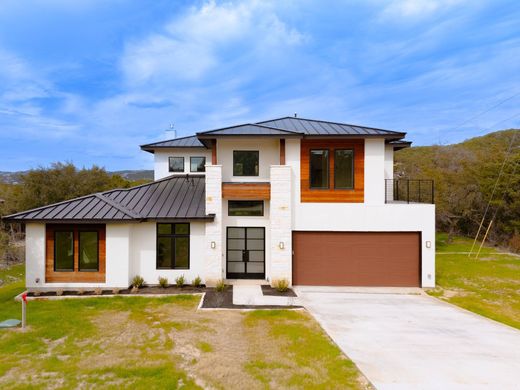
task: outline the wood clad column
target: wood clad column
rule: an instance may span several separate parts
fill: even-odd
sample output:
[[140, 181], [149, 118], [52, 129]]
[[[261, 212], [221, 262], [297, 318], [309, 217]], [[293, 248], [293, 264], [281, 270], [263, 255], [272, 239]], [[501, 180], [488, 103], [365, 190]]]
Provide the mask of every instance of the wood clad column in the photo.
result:
[[218, 140], [214, 139], [212, 141], [212, 165], [217, 165], [217, 141]]
[[280, 160], [279, 164], [281, 165], [285, 165], [286, 164], [285, 155], [285, 139], [280, 138]]

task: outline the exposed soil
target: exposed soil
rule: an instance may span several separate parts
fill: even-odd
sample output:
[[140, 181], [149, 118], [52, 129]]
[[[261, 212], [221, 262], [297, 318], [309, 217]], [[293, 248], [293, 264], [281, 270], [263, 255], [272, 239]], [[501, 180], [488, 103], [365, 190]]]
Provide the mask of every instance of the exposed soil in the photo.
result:
[[[184, 294], [203, 293], [209, 290], [204, 286], [198, 287], [188, 286], [184, 286], [181, 288], [174, 286], [169, 286], [165, 288], [157, 286], [144, 286], [135, 291], [131, 288], [116, 290], [118, 289], [105, 289], [100, 291], [100, 294], [93, 289], [81, 291], [82, 290], [62, 290], [60, 296], [89, 296], [102, 295], [106, 296], [113, 295], [150, 295], [173, 294]], [[58, 296], [59, 288], [55, 291], [28, 292], [28, 297], [36, 297], [38, 296], [43, 297]]]
[[268, 285], [261, 285], [262, 292], [264, 296], [276, 296], [293, 297], [297, 297], [297, 294], [291, 289], [290, 288], [283, 292], [278, 291], [277, 289], [272, 287]]

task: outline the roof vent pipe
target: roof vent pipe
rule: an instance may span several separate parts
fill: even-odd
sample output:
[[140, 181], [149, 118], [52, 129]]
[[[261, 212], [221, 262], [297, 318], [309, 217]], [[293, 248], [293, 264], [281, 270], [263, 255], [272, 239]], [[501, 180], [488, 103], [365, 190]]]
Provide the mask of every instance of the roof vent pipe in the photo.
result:
[[168, 140], [175, 139], [176, 137], [176, 130], [174, 130], [174, 124], [172, 123], [170, 123], [170, 125], [169, 129], [165, 130], [165, 139]]
[[294, 118], [297, 118], [297, 113], [295, 111], [294, 116]]

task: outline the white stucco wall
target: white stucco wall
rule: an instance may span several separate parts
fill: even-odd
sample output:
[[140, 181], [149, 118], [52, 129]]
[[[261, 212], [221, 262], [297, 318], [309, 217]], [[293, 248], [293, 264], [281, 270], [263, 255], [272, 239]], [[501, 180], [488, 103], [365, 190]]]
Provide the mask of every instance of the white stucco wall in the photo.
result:
[[145, 283], [151, 285], [158, 284], [158, 280], [159, 276], [168, 278], [169, 283], [173, 284], [175, 280], [178, 276], [184, 275], [186, 283], [191, 283], [197, 276], [204, 277], [205, 234], [205, 226], [204, 222], [190, 222], [190, 264], [189, 269], [171, 269], [173, 270], [156, 269], [156, 222], [146, 222], [144, 223], [136, 224], [132, 226], [131, 254], [130, 258], [131, 272], [129, 275], [128, 285], [135, 274], [144, 277]]
[[[222, 180], [225, 182], [239, 182], [254, 181], [265, 182], [270, 180], [270, 165], [279, 165], [279, 139], [273, 138], [245, 138], [231, 137], [229, 138], [220, 138], [217, 142], [217, 156], [218, 164], [222, 166]], [[233, 176], [233, 150], [248, 150], [259, 151], [259, 176]]]
[[391, 145], [385, 145], [385, 179], [393, 179], [394, 171], [394, 147]]
[[[206, 162], [207, 164], [211, 163], [211, 150], [200, 148], [173, 148], [169, 149], [159, 149], [154, 152], [154, 179], [158, 180], [171, 175], [179, 174], [194, 173], [190, 171], [190, 157], [206, 157]], [[169, 172], [169, 167], [168, 158], [171, 157], [184, 157], [184, 173], [179, 173]], [[201, 174], [200, 172], [193, 174]]]
[[373, 139], [365, 139], [365, 151], [364, 178], [365, 182], [364, 191], [365, 204], [384, 204], [385, 200], [384, 198], [385, 160], [385, 144], [384, 139]]

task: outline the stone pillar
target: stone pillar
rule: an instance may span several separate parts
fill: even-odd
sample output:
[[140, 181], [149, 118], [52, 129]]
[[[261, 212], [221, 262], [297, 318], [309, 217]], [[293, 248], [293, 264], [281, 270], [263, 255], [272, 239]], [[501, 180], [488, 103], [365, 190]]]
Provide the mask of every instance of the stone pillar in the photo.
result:
[[[270, 272], [269, 274], [271, 285], [278, 279], [287, 279], [292, 285], [292, 208], [291, 167], [284, 165], [273, 165], [270, 169], [271, 199], [270, 200], [270, 228], [271, 230], [269, 247], [270, 253]], [[283, 244], [283, 248], [279, 247]]]
[[222, 225], [222, 165], [206, 165], [205, 196], [205, 200], [206, 214], [215, 214], [214, 221], [206, 223], [206, 247], [204, 263], [204, 281], [207, 286], [214, 286], [218, 280], [223, 278], [223, 260]]

